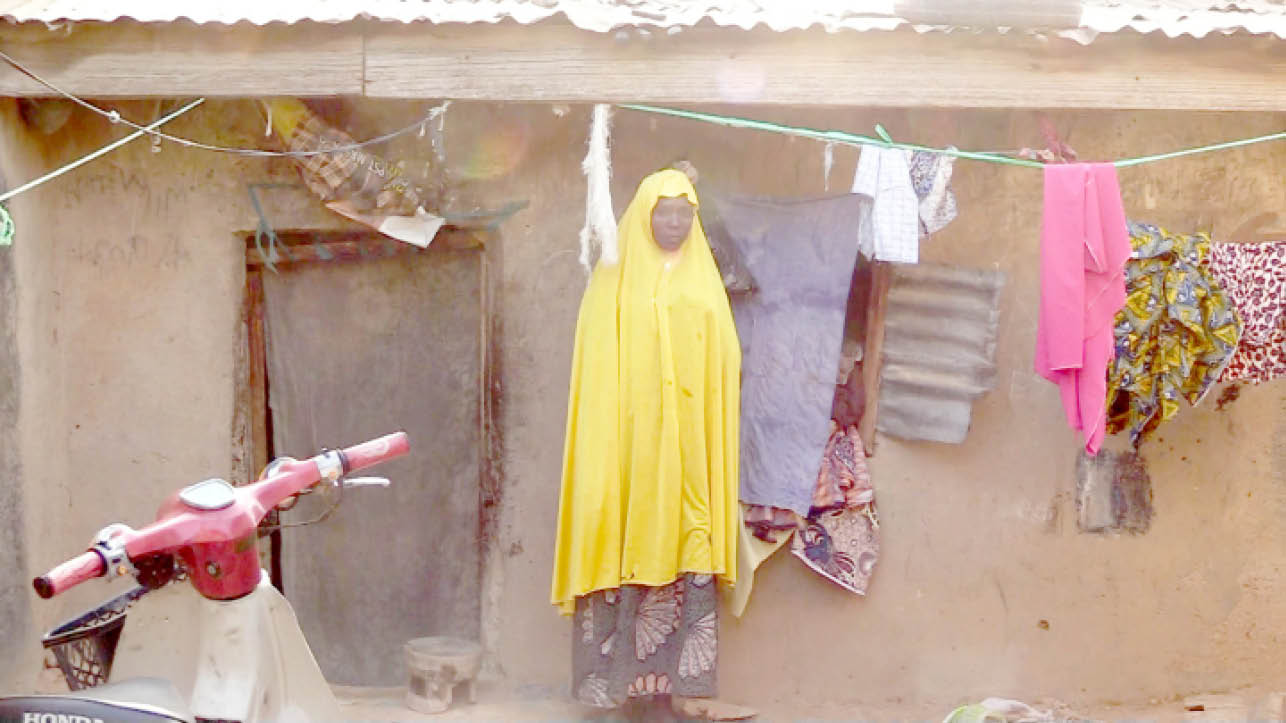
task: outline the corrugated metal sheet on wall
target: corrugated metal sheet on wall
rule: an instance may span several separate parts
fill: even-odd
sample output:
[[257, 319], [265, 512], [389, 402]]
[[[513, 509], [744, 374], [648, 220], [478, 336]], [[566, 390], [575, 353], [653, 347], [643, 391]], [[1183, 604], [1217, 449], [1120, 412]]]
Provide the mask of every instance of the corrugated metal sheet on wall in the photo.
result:
[[969, 428], [973, 401], [995, 386], [997, 373], [995, 358], [1000, 292], [1005, 281], [1004, 273], [929, 264], [907, 265], [893, 265], [887, 300], [877, 428], [881, 433], [905, 439], [955, 443], [963, 443]]

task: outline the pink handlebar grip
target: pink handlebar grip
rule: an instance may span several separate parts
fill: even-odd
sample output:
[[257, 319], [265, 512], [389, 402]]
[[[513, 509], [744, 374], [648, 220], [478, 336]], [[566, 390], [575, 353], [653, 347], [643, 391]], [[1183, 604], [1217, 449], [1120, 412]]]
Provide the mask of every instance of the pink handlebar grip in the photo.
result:
[[33, 585], [38, 595], [42, 598], [48, 599], [80, 583], [102, 575], [104, 571], [104, 561], [98, 553], [90, 550], [57, 566], [44, 575], [33, 580]]
[[386, 461], [405, 454], [409, 451], [409, 441], [405, 432], [398, 432], [344, 449], [343, 454], [346, 474]]

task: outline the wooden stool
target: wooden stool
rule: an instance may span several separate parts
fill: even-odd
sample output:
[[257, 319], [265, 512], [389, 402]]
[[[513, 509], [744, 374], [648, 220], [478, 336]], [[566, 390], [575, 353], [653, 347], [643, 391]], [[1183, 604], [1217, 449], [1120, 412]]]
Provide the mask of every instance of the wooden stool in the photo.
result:
[[481, 665], [482, 647], [473, 641], [447, 637], [426, 637], [411, 640], [405, 644], [404, 650], [409, 672], [409, 682], [406, 698], [407, 707], [417, 711], [428, 713], [442, 713], [450, 707], [455, 687], [463, 684], [469, 703], [476, 703], [475, 680]]

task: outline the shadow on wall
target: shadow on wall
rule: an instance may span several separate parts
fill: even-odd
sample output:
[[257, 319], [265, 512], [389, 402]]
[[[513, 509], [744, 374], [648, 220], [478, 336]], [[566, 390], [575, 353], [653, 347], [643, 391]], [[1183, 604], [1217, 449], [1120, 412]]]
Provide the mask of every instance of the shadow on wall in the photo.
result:
[[[0, 588], [0, 659], [8, 661], [24, 660], [23, 649], [32, 647], [30, 599], [26, 582], [30, 578], [24, 562], [23, 511], [17, 422], [19, 407], [19, 371], [16, 338], [16, 288], [11, 247], [0, 249], [0, 479], [7, 481], [0, 486], [0, 568], [10, 577]], [[0, 683], [9, 683], [12, 676], [24, 672], [10, 669], [0, 674]]]

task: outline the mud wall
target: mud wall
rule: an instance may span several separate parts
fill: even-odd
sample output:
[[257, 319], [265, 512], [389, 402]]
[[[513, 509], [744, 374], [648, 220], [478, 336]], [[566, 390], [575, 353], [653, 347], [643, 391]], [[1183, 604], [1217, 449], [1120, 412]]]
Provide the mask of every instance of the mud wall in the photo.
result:
[[[978, 401], [967, 443], [953, 446], [880, 439], [872, 465], [883, 526], [884, 551], [867, 598], [853, 598], [782, 553], [763, 567], [745, 618], [723, 620], [721, 682], [724, 695], [761, 706], [809, 699], [842, 703], [949, 703], [989, 695], [1091, 702], [1143, 700], [1272, 680], [1284, 672], [1277, 650], [1286, 614], [1276, 602], [1286, 590], [1280, 562], [1285, 471], [1286, 382], [1250, 388], [1224, 410], [1187, 408], [1142, 449], [1153, 482], [1155, 515], [1150, 531], [1133, 537], [1078, 533], [1074, 504], [1077, 440], [1065, 426], [1055, 389], [1030, 372], [1035, 325], [1041, 186], [1037, 171], [960, 162], [954, 175], [961, 216], [923, 248], [925, 260], [1004, 270], [998, 388]], [[143, 524], [162, 494], [185, 481], [229, 473], [243, 252], [238, 234], [256, 225], [245, 183], [295, 179], [285, 165], [136, 143], [13, 202], [20, 235], [14, 249], [23, 547], [27, 570], [42, 569], [74, 552], [106, 520]], [[584, 205], [583, 156], [589, 108], [456, 104], [446, 123], [447, 156], [469, 192], [488, 204], [526, 198], [531, 206], [504, 224], [499, 242], [488, 252], [496, 292], [498, 457], [504, 490], [484, 578], [483, 629], [504, 681], [525, 696], [562, 696], [569, 672], [570, 626], [547, 604], [572, 335], [585, 274], [576, 262]], [[845, 191], [858, 153], [837, 147], [829, 179], [823, 178], [823, 148], [818, 143], [619, 112], [613, 130], [614, 198], [620, 210], [643, 174], [683, 156], [695, 162], [707, 185], [725, 192], [790, 196]], [[1173, 228], [1226, 234], [1255, 214], [1276, 209], [1286, 189], [1286, 146], [1265, 145], [1123, 170], [1127, 213]], [[1056, 124], [1084, 159], [1133, 155], [1278, 130], [1278, 115], [1123, 113], [1056, 114]], [[864, 130], [881, 121], [895, 137], [981, 149], [1011, 149], [1040, 143], [1031, 114], [1000, 112], [822, 112], [782, 108], [739, 112], [804, 125]], [[14, 182], [75, 158], [124, 132], [98, 119], [78, 115], [53, 137], [26, 130], [9, 107], [3, 117], [5, 174]], [[171, 127], [177, 132], [239, 145], [258, 145], [263, 129], [248, 103], [213, 103]], [[30, 656], [39, 656], [35, 630], [106, 593], [100, 585], [53, 604], [34, 601], [23, 575], [9, 578], [0, 599], [26, 599], [32, 616]], [[324, 227], [336, 224], [303, 194], [272, 198], [268, 211], [281, 227]], [[393, 127], [421, 110], [404, 104], [367, 104], [360, 113], [373, 131]], [[138, 118], [156, 112], [149, 101], [130, 107]]]
[[[7, 480], [6, 494], [23, 499], [21, 523], [9, 528], [21, 532], [22, 565], [0, 583], [0, 599], [22, 601], [13, 611], [30, 610], [29, 630], [2, 636], [25, 654], [0, 670], [8, 680], [23, 681], [34, 674], [40, 654], [39, 632], [124, 588], [123, 583], [86, 585], [52, 601], [40, 601], [31, 590], [30, 576], [84, 549], [95, 531], [114, 520], [138, 527], [149, 522], [164, 496], [182, 484], [231, 473], [234, 362], [239, 333], [245, 242], [235, 233], [256, 227], [245, 184], [275, 180], [294, 181], [291, 168], [168, 145], [156, 153], [144, 139], [136, 141], [16, 198], [10, 205], [18, 232], [11, 254], [16, 287], [16, 339], [20, 476]], [[126, 134], [125, 128], [78, 110], [62, 128], [47, 135], [24, 125], [11, 99], [3, 105], [5, 175], [13, 186], [76, 159]], [[245, 119], [256, 111], [250, 103], [211, 102], [166, 126], [172, 132], [223, 144], [254, 145], [260, 139]], [[269, 208], [282, 223], [308, 224], [316, 203], [305, 203], [293, 217], [289, 194], [277, 194]], [[119, 105], [130, 118], [150, 119], [176, 105], [148, 101]]]
[[[1000, 270], [1009, 276], [1002, 299], [998, 355], [1001, 383], [976, 405], [969, 439], [959, 446], [880, 439], [871, 465], [882, 519], [883, 553], [866, 599], [843, 592], [783, 552], [764, 565], [745, 618], [722, 620], [721, 693], [763, 706], [815, 701], [893, 705], [909, 702], [948, 704], [989, 695], [1085, 702], [1138, 701], [1272, 680], [1283, 671], [1276, 648], [1286, 620], [1276, 601], [1286, 588], [1279, 564], [1286, 461], [1279, 441], [1286, 430], [1286, 381], [1247, 389], [1225, 410], [1186, 408], [1141, 450], [1153, 480], [1155, 520], [1145, 536], [1103, 536], [1078, 533], [1075, 504], [1077, 440], [1066, 427], [1055, 388], [1031, 372], [1037, 302], [1041, 181], [1038, 171], [961, 161], [955, 169], [960, 218], [922, 247], [924, 260]], [[584, 107], [563, 116], [534, 106], [517, 119], [489, 121], [530, 135], [529, 151], [502, 191], [530, 198], [533, 208], [506, 227], [502, 292], [504, 480], [503, 583], [497, 605], [501, 659], [509, 680], [532, 695], [561, 695], [567, 686], [570, 623], [557, 621], [547, 603], [572, 335], [584, 274], [575, 262], [585, 187], [578, 169], [588, 122]], [[822, 144], [619, 111], [613, 129], [614, 199], [619, 213], [641, 176], [681, 156], [694, 161], [708, 187], [736, 193], [791, 196], [841, 192], [850, 186], [858, 152], [840, 146], [826, 180]], [[1255, 214], [1275, 209], [1286, 190], [1286, 147], [1267, 145], [1126, 169], [1121, 174], [1127, 214], [1178, 230], [1210, 230], [1219, 239]], [[1283, 119], [1272, 115], [1121, 113], [1056, 114], [1056, 125], [1083, 158], [1118, 158], [1274, 131]], [[743, 109], [743, 114], [801, 125], [866, 130], [882, 122], [895, 137], [975, 149], [1013, 149], [1041, 144], [1032, 114], [1003, 112], [825, 112]], [[496, 132], [475, 121], [465, 133]]]
[[[20, 580], [26, 577], [24, 518], [26, 510], [22, 480], [19, 415], [21, 400], [21, 371], [16, 340], [18, 331], [17, 290], [14, 248], [0, 248], [0, 473], [3, 477], [0, 489], [0, 568], [9, 571], [9, 577]], [[24, 641], [31, 625], [31, 605], [25, 590], [13, 585], [4, 585], [0, 590], [0, 630], [0, 658], [24, 662], [30, 667], [34, 652]], [[15, 187], [14, 178], [21, 178], [26, 166], [16, 152], [0, 158], [0, 175], [4, 189]], [[0, 123], [4, 147], [12, 147], [21, 143], [21, 134], [8, 124]], [[9, 211], [15, 210], [15, 204], [8, 204]]]

